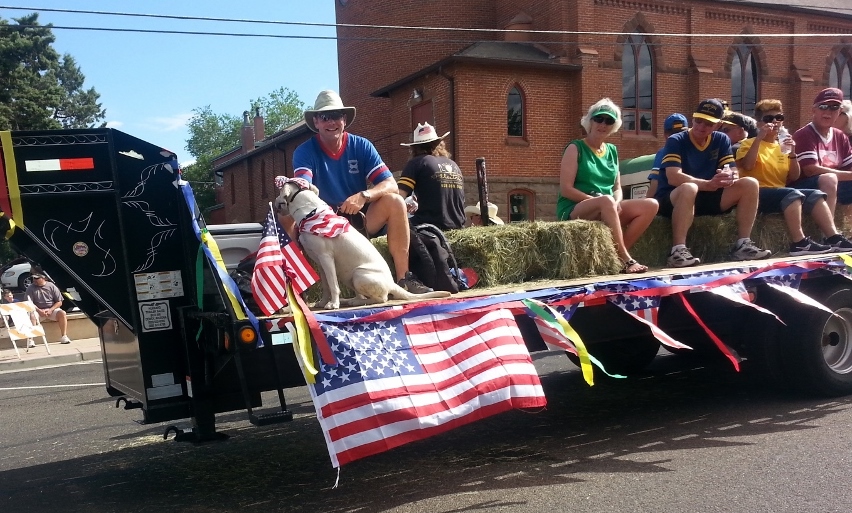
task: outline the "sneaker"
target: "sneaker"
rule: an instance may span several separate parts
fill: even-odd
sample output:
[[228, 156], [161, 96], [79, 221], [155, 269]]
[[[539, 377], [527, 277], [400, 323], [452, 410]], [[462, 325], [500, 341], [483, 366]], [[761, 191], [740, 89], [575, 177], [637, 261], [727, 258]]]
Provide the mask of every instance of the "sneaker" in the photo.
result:
[[28, 338], [27, 341], [27, 348], [34, 348], [37, 346], [32, 338]]
[[71, 343], [71, 342], [70, 338], [65, 335], [63, 335], [60, 339], [60, 343], [63, 344], [67, 344]]
[[414, 294], [419, 294], [433, 292], [433, 289], [426, 286], [421, 283], [412, 272], [408, 271], [403, 278], [399, 280], [398, 285], [407, 291]]
[[730, 255], [731, 259], [741, 261], [746, 260], [763, 259], [768, 257], [772, 254], [771, 250], [758, 248], [751, 239], [745, 239], [742, 244], [733, 248]]
[[673, 250], [667, 259], [668, 266], [677, 268], [694, 266], [700, 263], [700, 259], [693, 256], [686, 247], [680, 247]]
[[796, 243], [791, 243], [789, 253], [790, 256], [812, 255], [829, 253], [835, 250], [835, 248], [828, 244], [821, 244], [814, 241], [807, 237], [804, 238], [804, 239]]
[[852, 241], [851, 241], [841, 234], [839, 233], [825, 239], [824, 239], [823, 243], [832, 247], [835, 251], [839, 252], [852, 251]]

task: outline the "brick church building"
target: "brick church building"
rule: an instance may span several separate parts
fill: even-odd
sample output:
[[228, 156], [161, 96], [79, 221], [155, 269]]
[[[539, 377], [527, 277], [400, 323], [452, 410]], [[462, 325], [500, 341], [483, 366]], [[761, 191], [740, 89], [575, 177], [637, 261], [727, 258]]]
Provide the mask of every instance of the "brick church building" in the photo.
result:
[[[609, 140], [617, 146], [621, 160], [655, 152], [663, 145], [662, 121], [673, 111], [689, 115], [701, 98], [716, 97], [728, 100], [732, 109], [751, 115], [757, 99], [778, 98], [784, 102], [788, 126], [794, 129], [810, 121], [811, 100], [822, 87], [839, 87], [852, 98], [852, 4], [847, 0], [797, 0], [793, 6], [770, 0], [428, 0], [336, 0], [340, 92], [345, 104], [357, 107], [357, 118], [349, 130], [370, 139], [396, 176], [408, 160], [407, 143], [417, 122], [428, 121], [440, 132], [451, 131], [446, 143], [465, 176], [468, 205], [477, 201], [475, 158], [486, 158], [490, 201], [496, 203], [504, 220], [554, 220], [562, 150], [569, 141], [582, 136], [579, 120], [589, 106], [602, 97], [610, 97], [623, 108], [624, 128]], [[261, 120], [246, 117], [242, 146], [218, 158], [214, 165], [224, 178], [215, 222], [258, 222], [265, 217], [266, 202], [276, 194], [270, 181], [277, 174], [292, 175], [292, 151], [311, 135], [303, 122], [266, 138]], [[302, 99], [312, 106], [314, 97]]]

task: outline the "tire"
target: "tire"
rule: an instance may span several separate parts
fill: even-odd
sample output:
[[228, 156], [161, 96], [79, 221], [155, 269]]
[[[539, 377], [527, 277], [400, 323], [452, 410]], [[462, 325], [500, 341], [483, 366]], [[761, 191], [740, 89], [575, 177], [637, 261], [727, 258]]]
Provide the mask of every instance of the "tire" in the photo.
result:
[[830, 315], [823, 311], [808, 307], [799, 307], [794, 309], [795, 316], [786, 322], [792, 327], [784, 346], [788, 349], [786, 367], [803, 389], [810, 393], [822, 396], [832, 397], [852, 394], [852, 288], [844, 283], [822, 288], [814, 288], [805, 292], [814, 299], [833, 311], [835, 315]]
[[[598, 343], [587, 347], [591, 355], [598, 359], [609, 374], [631, 375], [643, 370], [654, 360], [660, 347], [659, 340], [649, 335]], [[581, 362], [578, 357], [572, 353], [566, 352], [570, 361], [579, 367]], [[596, 377], [605, 376], [599, 369], [595, 368]]]
[[32, 277], [30, 273], [23, 273], [18, 279], [18, 287], [21, 291], [25, 291], [32, 282]]

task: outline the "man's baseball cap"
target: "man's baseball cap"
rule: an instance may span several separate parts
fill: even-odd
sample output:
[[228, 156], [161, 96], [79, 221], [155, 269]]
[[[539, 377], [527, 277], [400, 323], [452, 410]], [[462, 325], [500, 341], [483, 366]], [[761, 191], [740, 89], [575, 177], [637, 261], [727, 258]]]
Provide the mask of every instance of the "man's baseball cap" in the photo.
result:
[[671, 132], [679, 132], [684, 130], [688, 128], [688, 120], [685, 115], [678, 113], [674, 113], [669, 116], [665, 119], [663, 127], [664, 131]]
[[839, 104], [843, 102], [844, 98], [843, 92], [837, 88], [827, 88], [820, 91], [816, 97], [813, 105], [818, 105], [826, 103], [837, 103]]
[[707, 99], [700, 102], [692, 117], [704, 119], [713, 123], [719, 123], [724, 114], [725, 110], [721, 102], [716, 99]]

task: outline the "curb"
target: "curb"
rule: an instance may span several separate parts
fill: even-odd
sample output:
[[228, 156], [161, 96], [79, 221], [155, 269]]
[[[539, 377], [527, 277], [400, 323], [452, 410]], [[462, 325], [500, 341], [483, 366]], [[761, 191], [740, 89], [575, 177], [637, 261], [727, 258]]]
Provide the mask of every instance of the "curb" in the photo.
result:
[[64, 365], [84, 361], [101, 360], [101, 352], [99, 351], [88, 351], [57, 355], [47, 355], [20, 360], [16, 358], [12, 360], [0, 362], [0, 373], [4, 372], [22, 370], [50, 366]]

